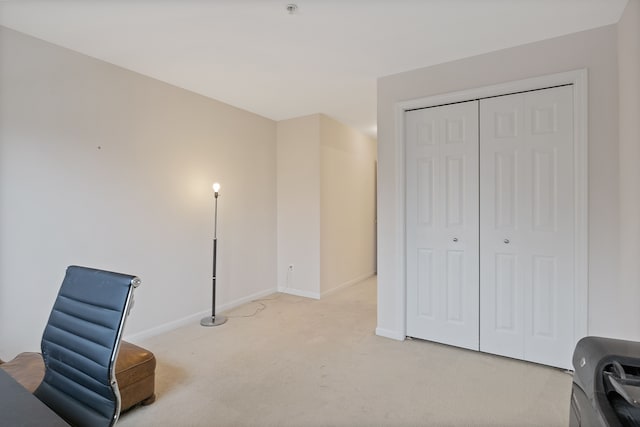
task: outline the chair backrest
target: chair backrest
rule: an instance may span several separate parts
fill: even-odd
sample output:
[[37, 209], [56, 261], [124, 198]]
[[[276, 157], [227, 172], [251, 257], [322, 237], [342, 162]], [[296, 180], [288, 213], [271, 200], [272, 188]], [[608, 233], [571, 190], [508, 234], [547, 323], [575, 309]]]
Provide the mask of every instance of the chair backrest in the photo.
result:
[[69, 266], [43, 334], [41, 347], [45, 368], [44, 379], [34, 394], [69, 423], [75, 426], [110, 426], [116, 423], [120, 410], [120, 396], [115, 375], [115, 365], [124, 324], [133, 301], [133, 289], [140, 284], [140, 280], [134, 276], [76, 266]]

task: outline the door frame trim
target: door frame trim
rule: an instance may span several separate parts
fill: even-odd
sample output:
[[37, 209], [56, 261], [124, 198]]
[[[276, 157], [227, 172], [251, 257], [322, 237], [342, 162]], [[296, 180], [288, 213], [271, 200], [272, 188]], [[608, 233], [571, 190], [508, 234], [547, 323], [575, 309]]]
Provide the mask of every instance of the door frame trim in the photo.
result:
[[575, 224], [574, 251], [574, 346], [580, 338], [588, 335], [588, 158], [588, 72], [586, 68], [562, 73], [558, 73], [455, 92], [398, 102], [394, 104], [396, 151], [396, 222], [396, 229], [401, 231], [395, 247], [397, 271], [396, 281], [399, 285], [396, 290], [400, 319], [402, 319], [400, 334], [393, 334], [394, 339], [404, 339], [406, 335], [406, 318], [407, 314], [406, 295], [407, 286], [406, 279], [406, 219], [405, 215], [406, 199], [405, 140], [404, 115], [406, 111], [515, 93], [569, 84], [573, 84], [574, 148], [574, 195], [575, 199], [574, 216]]

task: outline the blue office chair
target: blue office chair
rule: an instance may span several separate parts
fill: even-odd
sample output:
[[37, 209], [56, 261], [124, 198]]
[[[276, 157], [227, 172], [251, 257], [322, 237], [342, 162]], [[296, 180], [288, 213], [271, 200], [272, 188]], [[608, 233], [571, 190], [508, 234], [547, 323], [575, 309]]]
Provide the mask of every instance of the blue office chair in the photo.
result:
[[41, 347], [45, 368], [45, 378], [33, 394], [73, 426], [89, 426], [93, 427], [112, 426], [117, 421], [120, 410], [120, 396], [115, 374], [115, 364], [125, 321], [133, 302], [133, 291], [140, 283], [140, 279], [134, 276], [76, 266], [69, 266], [43, 334]]

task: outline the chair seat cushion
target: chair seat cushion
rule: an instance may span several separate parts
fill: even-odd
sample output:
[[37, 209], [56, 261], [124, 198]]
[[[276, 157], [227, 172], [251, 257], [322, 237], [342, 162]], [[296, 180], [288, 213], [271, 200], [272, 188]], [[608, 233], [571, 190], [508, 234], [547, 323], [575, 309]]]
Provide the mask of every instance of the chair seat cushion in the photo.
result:
[[[116, 366], [116, 377], [121, 397], [121, 411], [125, 411], [138, 403], [149, 404], [154, 401], [156, 359], [152, 352], [128, 342], [121, 340]], [[13, 360], [0, 364], [0, 368], [8, 372], [15, 380], [32, 393], [41, 382], [44, 376], [44, 363], [40, 353], [30, 352], [24, 352], [16, 356]]]
[[44, 365], [42, 357], [40, 353], [32, 352], [24, 352], [19, 354], [13, 359], [0, 365], [0, 369], [4, 370], [26, 389], [33, 393], [41, 382], [44, 376]]
[[121, 397], [121, 411], [124, 411], [139, 403], [146, 404], [152, 403], [155, 399], [154, 391], [155, 385], [155, 377], [156, 359], [153, 353], [148, 350], [125, 341], [121, 341], [118, 356], [116, 363], [116, 377]]

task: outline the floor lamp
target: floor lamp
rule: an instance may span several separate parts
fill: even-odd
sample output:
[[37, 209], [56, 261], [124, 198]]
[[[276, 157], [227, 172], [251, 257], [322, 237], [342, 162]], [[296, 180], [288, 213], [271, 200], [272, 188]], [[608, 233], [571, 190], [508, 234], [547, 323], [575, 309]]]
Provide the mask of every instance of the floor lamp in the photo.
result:
[[217, 326], [225, 323], [227, 320], [226, 316], [216, 315], [216, 287], [217, 243], [217, 209], [220, 184], [218, 183], [213, 183], [214, 199], [214, 226], [213, 249], [213, 263], [212, 286], [212, 305], [211, 316], [208, 316], [201, 319], [200, 324], [203, 326]]

